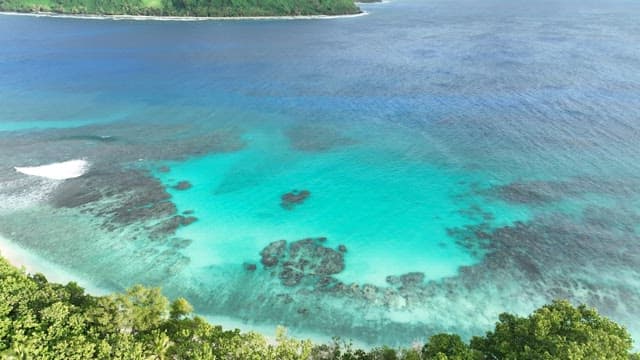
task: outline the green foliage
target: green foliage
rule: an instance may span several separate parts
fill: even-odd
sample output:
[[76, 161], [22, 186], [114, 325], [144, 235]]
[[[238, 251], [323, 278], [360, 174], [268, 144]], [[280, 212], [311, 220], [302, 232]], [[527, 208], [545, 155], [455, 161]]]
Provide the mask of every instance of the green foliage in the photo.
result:
[[193, 308], [189, 302], [185, 299], [181, 297], [177, 299], [171, 304], [170, 315], [170, 319], [179, 319], [188, 316], [193, 312]]
[[115, 301], [124, 321], [120, 323], [121, 328], [125, 329], [134, 333], [143, 333], [158, 329], [167, 317], [168, 300], [162, 295], [159, 288], [146, 288], [140, 285], [136, 285], [130, 289], [124, 294], [119, 294], [115, 296]]
[[352, 14], [360, 12], [359, 8], [354, 4], [353, 0], [0, 0], [0, 11], [33, 12], [40, 12], [44, 11], [68, 14], [134, 15], [173, 16], [196, 16], [200, 17], [213, 16], [225, 17], [238, 16], [246, 16], [313, 15], [322, 14], [327, 15]]
[[422, 353], [423, 359], [460, 360], [471, 360], [480, 358], [479, 355], [469, 348], [458, 335], [448, 334], [438, 334], [431, 337], [430, 338], [428, 343], [423, 346]]
[[596, 311], [583, 305], [576, 308], [566, 301], [556, 301], [551, 304], [542, 307], [526, 318], [520, 317], [506, 313], [501, 315], [494, 331], [488, 333], [484, 338], [477, 337], [472, 339], [471, 347], [483, 353], [486, 359], [530, 359], [534, 360], [569, 359], [573, 360], [592, 359], [626, 360], [632, 345], [631, 337], [625, 329], [612, 321], [598, 315]]
[[0, 257], [0, 359], [39, 359], [190, 360], [308, 360], [404, 360], [549, 359], [579, 360], [583, 359], [640, 360], [640, 354], [630, 354], [631, 338], [625, 329], [584, 306], [574, 307], [566, 301], [558, 301], [537, 310], [527, 318], [502, 313], [494, 330], [483, 337], [473, 338], [470, 347], [456, 335], [444, 334], [433, 335], [421, 350], [382, 347], [367, 351], [355, 349], [351, 343], [342, 342], [337, 338], [330, 344], [313, 344], [308, 340], [299, 340], [288, 337], [284, 328], [277, 328], [274, 341], [269, 341], [263, 336], [254, 332], [242, 333], [238, 330], [225, 330], [191, 314], [193, 309], [186, 299], [179, 298], [170, 304], [157, 288], [133, 287], [124, 293], [98, 297], [85, 294], [83, 289], [74, 283], [63, 285], [49, 283], [42, 274], [28, 275], [10, 265]]

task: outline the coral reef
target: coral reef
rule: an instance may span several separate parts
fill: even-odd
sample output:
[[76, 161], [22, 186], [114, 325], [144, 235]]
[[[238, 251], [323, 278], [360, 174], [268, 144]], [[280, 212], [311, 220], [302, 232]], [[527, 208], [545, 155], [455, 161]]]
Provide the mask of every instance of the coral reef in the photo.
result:
[[281, 195], [281, 205], [284, 209], [291, 210], [297, 206], [303, 204], [306, 200], [311, 194], [309, 190], [302, 190], [300, 191], [296, 190]]
[[289, 140], [291, 147], [297, 151], [312, 152], [319, 152], [328, 151], [338, 147], [354, 144], [355, 141], [343, 135], [333, 128], [324, 126], [314, 125], [298, 125], [287, 129], [285, 134]]
[[326, 278], [331, 275], [339, 273], [344, 269], [344, 258], [342, 252], [321, 245], [322, 241], [317, 238], [308, 238], [296, 241], [289, 244], [284, 240], [275, 241], [271, 243], [261, 251], [261, 262], [266, 269], [274, 268], [273, 273], [277, 275], [284, 286], [294, 286], [299, 284], [304, 280], [309, 280], [312, 282], [327, 282]]
[[171, 187], [176, 190], [187, 190], [191, 188], [192, 186], [190, 182], [188, 181], [179, 181], [175, 186]]

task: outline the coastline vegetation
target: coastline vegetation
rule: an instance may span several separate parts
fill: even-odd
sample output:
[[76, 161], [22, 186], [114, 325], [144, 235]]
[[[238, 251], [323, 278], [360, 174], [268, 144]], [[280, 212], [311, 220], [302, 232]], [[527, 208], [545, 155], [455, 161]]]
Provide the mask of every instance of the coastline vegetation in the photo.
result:
[[100, 15], [129, 15], [162, 16], [224, 17], [273, 16], [326, 15], [337, 15], [356, 14], [361, 12], [352, 0], [0, 0], [0, 11], [31, 13], [83, 14]]
[[466, 343], [456, 334], [440, 334], [432, 336], [426, 344], [404, 349], [381, 347], [366, 351], [336, 339], [330, 344], [315, 344], [310, 341], [288, 338], [283, 328], [278, 328], [275, 342], [257, 333], [226, 330], [210, 324], [194, 314], [191, 305], [182, 297], [171, 302], [161, 294], [160, 289], [135, 286], [125, 292], [106, 296], [93, 296], [85, 293], [83, 289], [73, 282], [64, 285], [48, 282], [42, 274], [29, 275], [0, 258], [0, 359], [150, 359], [301, 360], [305, 359], [324, 360], [442, 360], [521, 359], [544, 360], [560, 359], [573, 360], [640, 360], [640, 354], [631, 354], [632, 340], [626, 329], [585, 306], [574, 307], [568, 301], [556, 301], [537, 310], [527, 318], [503, 313], [493, 330]]

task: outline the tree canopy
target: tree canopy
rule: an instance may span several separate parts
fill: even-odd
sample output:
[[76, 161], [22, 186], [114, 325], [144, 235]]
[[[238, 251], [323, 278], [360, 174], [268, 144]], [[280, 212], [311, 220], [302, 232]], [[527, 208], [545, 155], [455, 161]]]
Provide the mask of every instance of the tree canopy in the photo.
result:
[[471, 346], [484, 354], [486, 359], [524, 359], [539, 360], [562, 359], [582, 360], [594, 359], [624, 360], [629, 358], [629, 352], [632, 346], [632, 340], [626, 329], [612, 321], [599, 315], [595, 310], [582, 305], [575, 307], [566, 301], [556, 301], [551, 304], [542, 307], [526, 318], [508, 314], [501, 314], [494, 331], [487, 333], [485, 337], [477, 337], [471, 340]]
[[348, 360], [451, 360], [510, 359], [623, 360], [640, 360], [640, 355], [631, 353], [632, 341], [626, 329], [583, 305], [575, 307], [566, 301], [556, 301], [537, 310], [527, 318], [502, 313], [494, 330], [481, 337], [474, 337], [468, 345], [456, 334], [439, 334], [432, 336], [422, 348], [396, 349], [384, 346], [368, 350], [358, 349], [336, 338], [332, 344], [315, 344], [308, 340], [300, 340], [287, 337], [285, 328], [277, 328], [275, 341], [269, 341], [261, 334], [236, 330], [225, 330], [193, 314], [193, 308], [185, 298], [179, 298], [171, 302], [161, 294], [160, 289], [136, 285], [124, 293], [105, 296], [93, 296], [85, 293], [83, 289], [73, 282], [66, 285], [51, 283], [41, 274], [29, 275], [0, 258], [0, 359], [118, 359], [163, 360], [167, 359], [284, 360], [323, 359]]
[[360, 13], [359, 9], [352, 0], [0, 0], [0, 11], [31, 12], [51, 12], [63, 14], [127, 15], [172, 16], [221, 17], [255, 16], [284, 16], [307, 15], [332, 15], [353, 14]]

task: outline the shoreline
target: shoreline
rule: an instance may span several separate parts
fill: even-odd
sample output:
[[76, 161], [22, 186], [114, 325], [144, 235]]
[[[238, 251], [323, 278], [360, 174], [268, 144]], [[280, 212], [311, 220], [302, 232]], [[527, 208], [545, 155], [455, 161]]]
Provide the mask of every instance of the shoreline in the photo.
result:
[[141, 21], [235, 21], [260, 20], [324, 20], [350, 18], [354, 18], [369, 15], [369, 13], [365, 11], [356, 14], [334, 15], [307, 15], [275, 16], [258, 16], [236, 17], [206, 17], [184, 16], [160, 16], [138, 15], [109, 15], [75, 14], [65, 14], [50, 12], [20, 12], [0, 11], [0, 15], [15, 16], [23, 16], [40, 17], [57, 18], [78, 19], [101, 20], [124, 21], [128, 20]]
[[61, 284], [65, 284], [69, 282], [75, 282], [85, 289], [86, 293], [97, 296], [107, 295], [112, 292], [96, 286], [89, 281], [53, 263], [42, 257], [31, 252], [17, 244], [4, 234], [0, 233], [0, 256], [6, 260], [16, 268], [23, 269], [30, 274], [40, 273], [44, 275], [48, 281]]
[[[85, 290], [85, 293], [94, 296], [106, 296], [115, 292], [113, 291], [95, 286], [91, 281], [75, 274], [71, 271], [53, 263], [39, 255], [33, 253], [17, 244], [4, 234], [0, 233], [0, 257], [4, 258], [11, 265], [19, 269], [23, 269], [28, 274], [34, 274], [39, 273], [44, 275], [50, 283], [66, 284], [70, 282], [75, 282]], [[196, 312], [194, 313], [203, 318], [211, 324], [221, 326], [226, 330], [238, 329], [243, 332], [255, 332], [260, 334], [272, 343], [276, 342], [275, 332], [277, 327], [283, 325], [277, 324], [248, 324], [240, 319], [231, 316], [215, 315], [210, 315]], [[309, 339], [315, 342], [322, 343], [328, 343], [332, 340], [330, 336], [311, 332], [304, 332], [293, 334], [287, 329], [287, 335], [297, 339]], [[363, 348], [370, 348], [366, 343], [357, 342]]]

